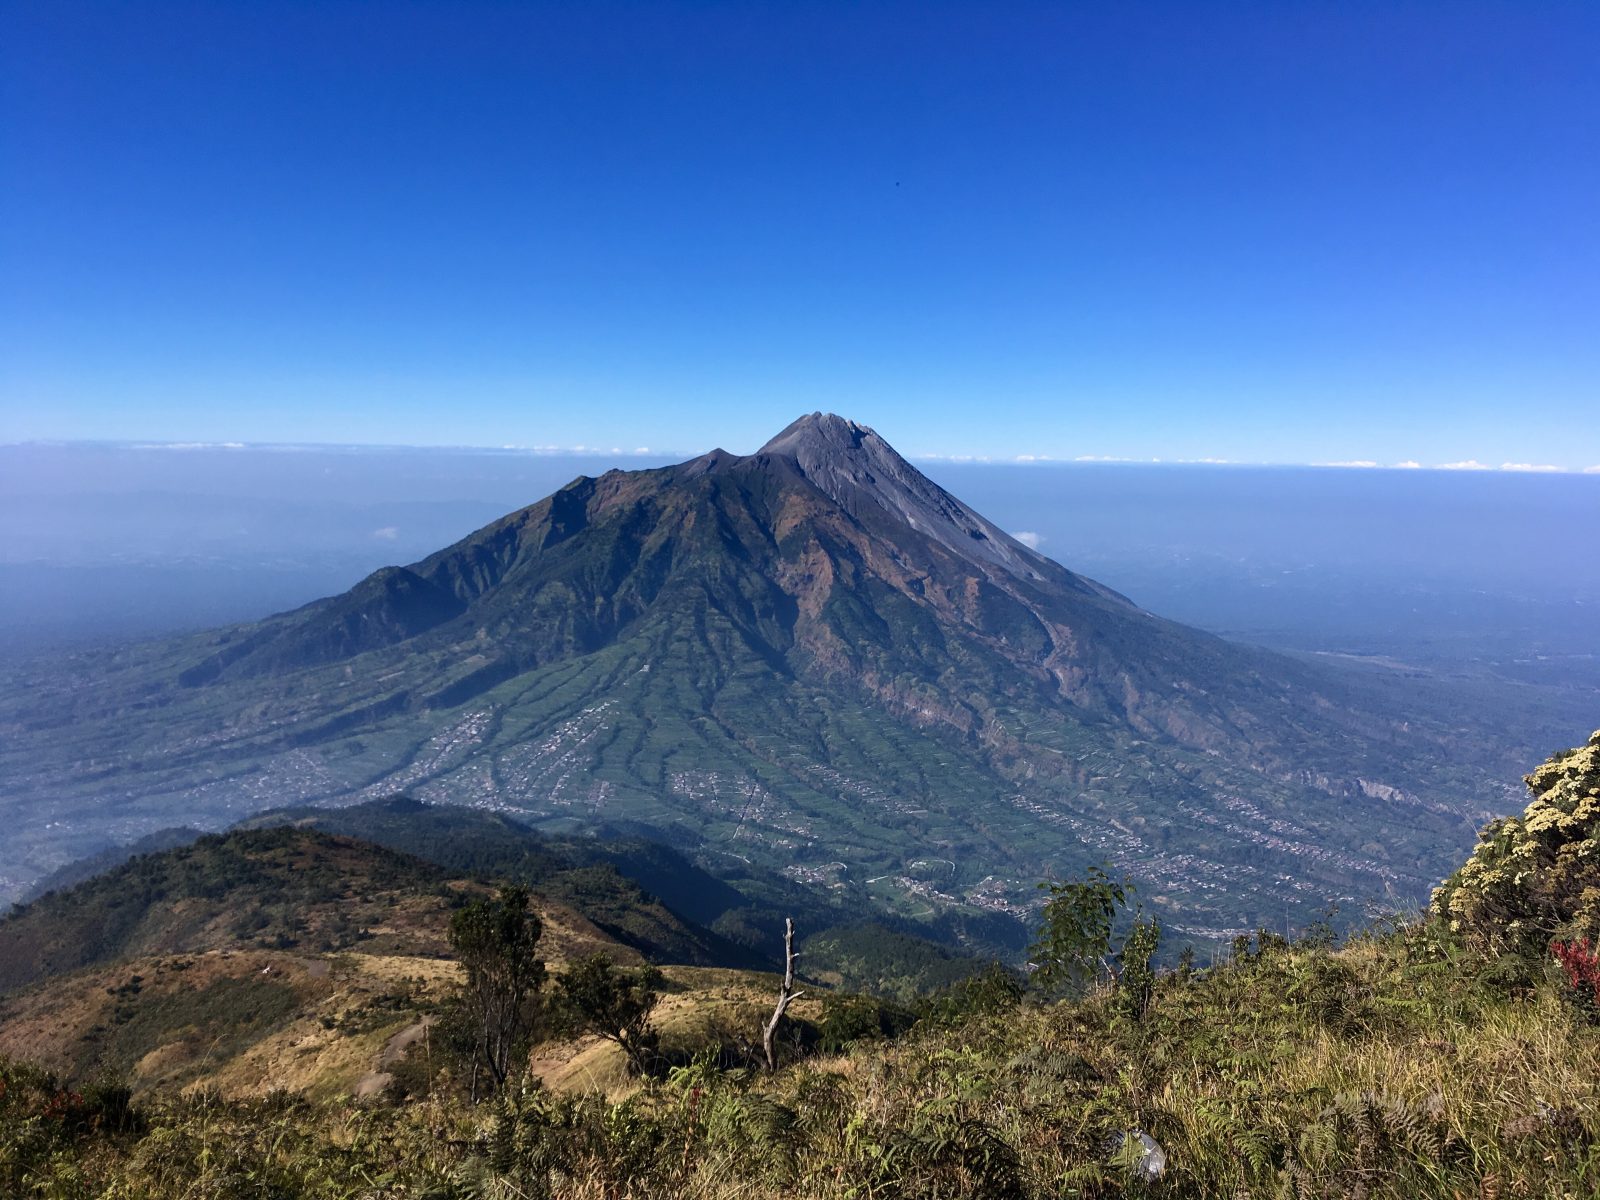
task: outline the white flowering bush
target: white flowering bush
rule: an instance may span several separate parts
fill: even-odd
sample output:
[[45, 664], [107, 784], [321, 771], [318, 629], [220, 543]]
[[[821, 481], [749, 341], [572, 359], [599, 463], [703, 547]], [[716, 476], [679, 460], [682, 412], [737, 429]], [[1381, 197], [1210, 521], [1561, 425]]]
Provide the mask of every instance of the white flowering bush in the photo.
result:
[[1525, 778], [1533, 799], [1521, 816], [1495, 820], [1484, 828], [1471, 858], [1432, 895], [1434, 913], [1485, 953], [1530, 952], [1541, 954], [1554, 940], [1600, 937], [1600, 734], [1598, 730], [1583, 747], [1557, 754]]

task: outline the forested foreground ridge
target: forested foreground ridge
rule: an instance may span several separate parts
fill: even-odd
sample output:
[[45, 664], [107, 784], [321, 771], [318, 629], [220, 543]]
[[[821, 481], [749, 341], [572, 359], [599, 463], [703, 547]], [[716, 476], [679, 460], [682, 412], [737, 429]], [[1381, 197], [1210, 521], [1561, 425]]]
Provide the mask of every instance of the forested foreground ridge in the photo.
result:
[[[204, 1084], [133, 1091], [105, 1074], [68, 1080], [14, 1059], [0, 1066], [0, 1194], [28, 1197], [735, 1197], [900, 1198], [1114, 1196], [1321, 1197], [1592, 1197], [1600, 1182], [1600, 732], [1583, 747], [1554, 757], [1527, 778], [1533, 799], [1521, 817], [1496, 821], [1418, 919], [1383, 923], [1336, 947], [1328, 930], [1293, 942], [1265, 931], [1237, 939], [1226, 959], [1152, 975], [1144, 968], [1160, 929], [1137, 913], [1118, 917], [1120, 885], [1108, 875], [1056, 887], [1028, 981], [999, 969], [911, 1002], [846, 995], [806, 982], [776, 1032], [777, 1070], [764, 1069], [759, 1037], [779, 988], [776, 978], [728, 973], [722, 988], [767, 986], [765, 1005], [726, 1006], [699, 1023], [685, 1019], [690, 979], [598, 953], [545, 954], [543, 910], [518, 888], [460, 892], [449, 915], [448, 943], [459, 968], [436, 992], [431, 1034], [399, 1048], [384, 1085], [358, 1101], [263, 1083], [252, 1096]], [[612, 1070], [556, 1080], [545, 1067], [555, 1040], [607, 1046]]]

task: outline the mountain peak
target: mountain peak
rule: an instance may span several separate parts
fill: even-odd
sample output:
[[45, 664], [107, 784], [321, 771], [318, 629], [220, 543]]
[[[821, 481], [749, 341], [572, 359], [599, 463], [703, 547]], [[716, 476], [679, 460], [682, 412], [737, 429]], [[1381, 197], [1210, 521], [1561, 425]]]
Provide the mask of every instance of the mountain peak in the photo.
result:
[[1029, 579], [1039, 580], [1043, 560], [922, 474], [873, 429], [838, 415], [819, 411], [801, 416], [769, 441], [753, 456], [791, 459], [803, 476], [857, 519], [869, 522], [885, 514], [939, 543], [985, 572], [998, 570]]
[[869, 439], [887, 446], [873, 430], [836, 414], [818, 411], [801, 416], [767, 442], [757, 453], [795, 457], [806, 451], [846, 451], [860, 448]]

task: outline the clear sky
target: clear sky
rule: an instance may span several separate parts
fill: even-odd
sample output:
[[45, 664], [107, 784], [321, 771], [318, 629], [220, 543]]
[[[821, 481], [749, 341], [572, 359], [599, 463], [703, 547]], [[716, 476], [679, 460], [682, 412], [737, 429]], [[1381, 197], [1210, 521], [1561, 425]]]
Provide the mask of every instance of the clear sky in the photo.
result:
[[801, 411], [829, 408], [872, 424], [909, 454], [1451, 463], [1600, 466], [1600, 7], [1597, 3], [939, 3], [106, 3], [12, 0], [0, 21], [0, 439], [84, 438], [751, 449]]

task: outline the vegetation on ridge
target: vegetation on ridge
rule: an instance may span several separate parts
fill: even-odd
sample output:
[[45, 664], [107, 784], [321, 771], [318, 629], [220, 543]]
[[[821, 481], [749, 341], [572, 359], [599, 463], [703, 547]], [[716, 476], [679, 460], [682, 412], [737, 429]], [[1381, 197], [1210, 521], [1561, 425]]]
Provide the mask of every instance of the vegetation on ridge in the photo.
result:
[[[775, 1074], [727, 1067], [712, 1050], [606, 1094], [542, 1088], [531, 1074], [475, 1107], [441, 1079], [405, 1101], [380, 1095], [364, 1104], [310, 1102], [286, 1095], [230, 1102], [202, 1092], [135, 1101], [109, 1083], [72, 1089], [20, 1064], [0, 1065], [0, 1181], [20, 1196], [83, 1197], [509, 1197], [594, 1198], [793, 1196], [818, 1200], [1036, 1200], [1066, 1196], [1365, 1197], [1592, 1197], [1600, 1184], [1600, 1027], [1542, 938], [1571, 939], [1600, 878], [1591, 854], [1562, 851], [1593, 836], [1578, 814], [1590, 811], [1596, 738], [1586, 750], [1557, 757], [1530, 777], [1535, 800], [1514, 831], [1489, 830], [1475, 862], [1442, 888], [1438, 911], [1417, 922], [1372, 930], [1337, 950], [1323, 936], [1296, 943], [1263, 931], [1239, 940], [1227, 961], [1139, 980], [1128, 969], [1075, 1002], [1047, 1003], [996, 980], [973, 980], [923, 1009], [915, 1025], [859, 1023], [840, 1053], [798, 1052]], [[1494, 923], [1518, 918], [1512, 900], [1557, 921], [1533, 936], [1494, 936]], [[1102, 944], [1107, 926], [1089, 920], [1079, 949]], [[1489, 905], [1468, 902], [1505, 882], [1517, 890]], [[1161, 1170], [1143, 1152], [1145, 1137], [1161, 1149]], [[1520, 870], [1496, 877], [1508, 855]], [[1555, 828], [1560, 837], [1522, 849]]]
[[1585, 746], [1552, 757], [1525, 779], [1534, 799], [1521, 814], [1488, 823], [1470, 859], [1434, 893], [1432, 910], [1475, 945], [1486, 950], [1537, 951], [1554, 939], [1594, 939], [1600, 936], [1600, 735], [1598, 731]]
[[[1593, 1072], [1600, 1036], [1547, 986], [1505, 996], [1476, 976], [1432, 927], [1362, 940], [1344, 951], [1286, 945], [1269, 936], [1229, 964], [1200, 974], [1163, 976], [1147, 1017], [1137, 1022], [1106, 992], [1079, 1004], [1014, 1006], [920, 1027], [894, 1043], [873, 1042], [760, 1077], [694, 1064], [620, 1099], [516, 1089], [477, 1109], [434, 1098], [397, 1106], [311, 1105], [286, 1096], [226, 1104], [204, 1094], [160, 1099], [138, 1108], [144, 1133], [116, 1133], [92, 1104], [16, 1065], [5, 1069], [0, 1170], [10, 1169], [19, 1195], [399, 1197], [421, 1196], [698, 1197], [1030, 1197], [1146, 1195], [1374, 1197], [1589, 1196], [1600, 1181], [1600, 1083]], [[1147, 1130], [1163, 1147], [1169, 1167], [1156, 1184], [1136, 1184], [1110, 1147], [1126, 1129]]]
[[428, 861], [455, 876], [519, 884], [581, 912], [607, 933], [658, 962], [749, 967], [768, 965], [760, 940], [739, 941], [708, 928], [752, 905], [740, 892], [700, 869], [669, 847], [632, 836], [562, 836], [539, 832], [505, 815], [446, 804], [424, 804], [401, 794], [342, 808], [300, 807], [272, 810], [245, 821], [244, 827], [291, 825], [359, 839]]
[[128, 956], [251, 946], [270, 949], [334, 950], [364, 943], [368, 949], [394, 948], [409, 953], [444, 955], [446, 947], [439, 930], [430, 930], [426, 914], [446, 912], [461, 899], [441, 869], [415, 858], [353, 839], [290, 828], [204, 836], [188, 845], [138, 857], [66, 891], [46, 894], [0, 919], [0, 992], [10, 992], [40, 979]]

